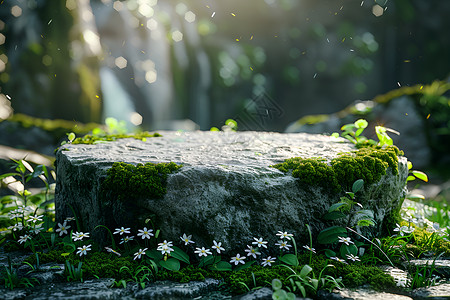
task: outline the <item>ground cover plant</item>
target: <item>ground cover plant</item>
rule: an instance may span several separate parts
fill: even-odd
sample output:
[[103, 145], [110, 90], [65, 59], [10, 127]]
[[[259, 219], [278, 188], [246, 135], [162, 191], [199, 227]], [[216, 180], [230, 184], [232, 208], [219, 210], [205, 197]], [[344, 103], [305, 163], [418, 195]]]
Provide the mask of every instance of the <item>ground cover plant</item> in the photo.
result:
[[[403, 268], [402, 262], [421, 257], [436, 258], [450, 255], [450, 249], [448, 221], [442, 213], [442, 223], [433, 222], [410, 209], [402, 210], [387, 237], [371, 239], [362, 235], [363, 229], [374, 224], [373, 211], [365, 209], [358, 201], [358, 195], [367, 183], [366, 178], [357, 178], [349, 185], [340, 185], [340, 201], [330, 206], [322, 220], [331, 224], [316, 236], [312, 235], [309, 225], [304, 225], [310, 236], [309, 241], [296, 241], [294, 235], [286, 231], [268, 233], [276, 236], [278, 241], [271, 246], [267, 241], [270, 236], [256, 236], [238, 253], [231, 253], [224, 248], [219, 238], [212, 240], [210, 245], [197, 245], [192, 232], [181, 232], [178, 241], [166, 240], [154, 226], [150, 217], [141, 228], [131, 228], [124, 224], [115, 229], [99, 225], [95, 230], [108, 230], [111, 244], [101, 247], [91, 239], [92, 232], [83, 232], [77, 218], [67, 218], [61, 223], [55, 223], [53, 197], [52, 172], [44, 165], [33, 166], [24, 160], [15, 160], [11, 172], [0, 176], [0, 180], [7, 183], [14, 193], [0, 198], [0, 225], [2, 232], [1, 245], [6, 251], [27, 250], [30, 256], [23, 262], [32, 270], [27, 274], [20, 274], [16, 265], [10, 263], [0, 271], [0, 281], [9, 289], [34, 286], [40, 283], [31, 274], [39, 271], [40, 265], [50, 262], [62, 264], [65, 268], [60, 281], [84, 281], [90, 278], [115, 278], [113, 287], [122, 288], [135, 283], [142, 289], [156, 280], [170, 280], [182, 282], [215, 278], [223, 281], [226, 292], [233, 294], [241, 294], [264, 286], [273, 288], [274, 299], [291, 299], [293, 295], [314, 297], [320, 289], [330, 291], [344, 287], [356, 287], [366, 284], [378, 289], [397, 288], [413, 288], [435, 284], [439, 279], [434, 265], [409, 270], [413, 277], [404, 282], [396, 282], [377, 267], [383, 263]], [[385, 129], [379, 129], [379, 142], [361, 138], [366, 122], [359, 120], [343, 128], [344, 134], [353, 142], [381, 149], [391, 149], [392, 143]], [[44, 186], [39, 192], [31, 193], [27, 186], [34, 180], [41, 180]], [[425, 173], [413, 170], [409, 164], [411, 175], [408, 180], [420, 179], [427, 180]], [[334, 220], [345, 220], [346, 227], [331, 225]], [[410, 195], [411, 200], [422, 201], [421, 197]], [[69, 136], [69, 142], [74, 140], [74, 136]]]

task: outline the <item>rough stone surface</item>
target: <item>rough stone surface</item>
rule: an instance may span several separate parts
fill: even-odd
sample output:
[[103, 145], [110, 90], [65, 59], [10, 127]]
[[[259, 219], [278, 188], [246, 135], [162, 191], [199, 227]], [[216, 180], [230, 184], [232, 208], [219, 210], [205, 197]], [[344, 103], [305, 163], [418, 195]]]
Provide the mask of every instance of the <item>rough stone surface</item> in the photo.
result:
[[412, 297], [416, 300], [423, 300], [427, 299], [427, 300], [431, 299], [436, 300], [446, 300], [450, 299], [450, 285], [448, 282], [447, 284], [443, 284], [426, 288], [421, 288], [417, 289], [412, 292]]
[[356, 290], [344, 289], [340, 291], [333, 293], [329, 293], [325, 291], [320, 291], [318, 294], [318, 299], [323, 300], [388, 300], [386, 299], [393, 300], [412, 300], [412, 298], [407, 296], [383, 292], [378, 292], [373, 290], [361, 288]]
[[[300, 185], [297, 179], [270, 166], [292, 157], [321, 157], [329, 161], [340, 153], [355, 150], [353, 145], [343, 140], [320, 135], [302, 134], [287, 134], [256, 132], [161, 132], [163, 137], [151, 138], [144, 142], [132, 138], [94, 145], [69, 145], [62, 147], [57, 153], [56, 214], [59, 222], [72, 214], [69, 205], [73, 207], [85, 230], [91, 232], [94, 238], [101, 239], [104, 230], [94, 231], [94, 227], [100, 224], [105, 225], [112, 229], [121, 226], [131, 227], [135, 231], [144, 225], [144, 220], [153, 214], [157, 228], [161, 229], [163, 239], [177, 241], [183, 233], [192, 234], [198, 246], [210, 246], [213, 239], [220, 240], [227, 250], [241, 250], [255, 237], [263, 237], [270, 242], [276, 242], [275, 233], [279, 230], [292, 232], [299, 240], [308, 236], [304, 224], [310, 224], [314, 235], [324, 228], [321, 218], [331, 204], [339, 201], [339, 196], [319, 188]], [[167, 182], [167, 192], [163, 199], [138, 199], [125, 205], [119, 201], [107, 208], [101, 200], [101, 184], [112, 164], [118, 161], [134, 164], [152, 162], [174, 162], [184, 166], [169, 176]], [[400, 203], [406, 192], [404, 185], [407, 174], [406, 158], [402, 157], [399, 162], [399, 176], [393, 176], [389, 169], [379, 182], [365, 187], [358, 199], [366, 209], [374, 209], [377, 226], [373, 232], [379, 232], [385, 216]]]

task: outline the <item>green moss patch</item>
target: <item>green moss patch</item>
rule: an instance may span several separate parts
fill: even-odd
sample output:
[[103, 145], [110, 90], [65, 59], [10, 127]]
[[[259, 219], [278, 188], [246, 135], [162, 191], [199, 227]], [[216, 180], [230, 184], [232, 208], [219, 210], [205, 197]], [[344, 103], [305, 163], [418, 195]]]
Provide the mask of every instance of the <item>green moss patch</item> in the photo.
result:
[[181, 168], [181, 165], [178, 165], [172, 162], [168, 163], [163, 163], [153, 164], [155, 163], [137, 164], [136, 166], [122, 162], [115, 162], [107, 172], [107, 176], [102, 186], [105, 193], [109, 194], [116, 195], [119, 200], [125, 200], [131, 198], [145, 197], [156, 198], [162, 198], [166, 192], [166, 181], [169, 174]]
[[151, 133], [147, 132], [143, 131], [145, 132], [141, 132], [133, 134], [117, 134], [99, 135], [101, 136], [95, 135], [86, 135], [82, 137], [78, 138], [77, 138], [71, 143], [74, 144], [94, 144], [102, 142], [114, 141], [118, 139], [127, 138], [132, 138], [141, 140], [145, 141], [147, 137], [148, 138], [155, 137], [160, 137], [162, 136], [158, 133]]
[[337, 192], [343, 189], [349, 189], [356, 180], [363, 179], [365, 183], [371, 184], [380, 180], [382, 176], [386, 174], [386, 169], [390, 166], [392, 174], [398, 174], [398, 155], [404, 154], [394, 146], [390, 146], [385, 148], [369, 147], [365, 147], [353, 152], [342, 154], [335, 158], [328, 165], [322, 158], [310, 158], [306, 159], [299, 157], [291, 158], [286, 160], [282, 163], [271, 166], [285, 173], [292, 171], [292, 176], [299, 179], [302, 182], [311, 186], [320, 186], [326, 188], [330, 188], [333, 192]]

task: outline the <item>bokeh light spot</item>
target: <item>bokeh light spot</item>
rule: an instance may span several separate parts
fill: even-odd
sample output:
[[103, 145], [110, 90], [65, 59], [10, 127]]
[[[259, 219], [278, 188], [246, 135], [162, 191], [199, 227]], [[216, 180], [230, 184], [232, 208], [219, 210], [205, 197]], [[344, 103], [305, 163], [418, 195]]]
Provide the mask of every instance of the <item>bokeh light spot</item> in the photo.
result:
[[172, 39], [176, 42], [180, 42], [183, 38], [183, 34], [178, 30], [176, 30], [172, 32]]
[[154, 10], [149, 4], [145, 3], [144, 3], [140, 5], [138, 11], [143, 17], [149, 18], [153, 16], [154, 14]]
[[148, 23], [146, 24], [148, 29], [154, 31], [152, 30], [156, 30], [158, 26], [158, 22], [154, 19], [150, 19], [146, 22]]
[[53, 60], [52, 61], [52, 57], [48, 55], [44, 55], [42, 59], [42, 63], [46, 66], [50, 66], [51, 65]]
[[17, 5], [13, 6], [11, 9], [11, 13], [14, 17], [18, 17], [22, 15], [22, 9]]
[[115, 1], [113, 5], [113, 7], [116, 11], [120, 11], [122, 10], [124, 5], [123, 4], [121, 1]]
[[127, 66], [127, 61], [124, 57], [120, 56], [115, 59], [115, 64], [119, 69], [123, 69], [124, 68]]
[[0, 33], [0, 45], [4, 44], [6, 39], [5, 35], [4, 35]]
[[156, 70], [150, 70], [145, 73], [145, 80], [149, 83], [154, 83], [157, 79], [157, 74]]
[[383, 15], [384, 11], [384, 9], [379, 5], [377, 4], [372, 7], [372, 13], [377, 17], [379, 17]]
[[77, 5], [75, 0], [67, 0], [66, 3], [66, 7], [68, 10], [72, 10], [76, 9]]
[[185, 13], [185, 17], [184, 17], [187, 22], [191, 23], [195, 21], [196, 17], [196, 15], [191, 11], [189, 11]]
[[138, 126], [142, 124], [143, 118], [139, 113], [135, 112], [133, 112], [130, 117], [130, 121], [133, 125]]

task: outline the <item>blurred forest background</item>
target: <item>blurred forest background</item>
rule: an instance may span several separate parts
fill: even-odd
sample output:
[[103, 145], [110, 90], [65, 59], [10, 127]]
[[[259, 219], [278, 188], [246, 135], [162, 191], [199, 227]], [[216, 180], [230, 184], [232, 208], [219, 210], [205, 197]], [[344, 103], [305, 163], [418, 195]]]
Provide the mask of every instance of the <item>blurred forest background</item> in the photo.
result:
[[[13, 112], [41, 118], [72, 120], [78, 122], [102, 122], [109, 116], [140, 126], [145, 130], [197, 128], [205, 130], [222, 125], [227, 118], [234, 118], [246, 125], [240, 128], [283, 132], [289, 124], [305, 115], [333, 113], [358, 100], [366, 100], [400, 87], [431, 83], [436, 80], [448, 81], [450, 62], [450, 17], [450, 1], [434, 0], [231, 0], [128, 0], [124, 1], [102, 0], [1, 0], [0, 5], [0, 119], [7, 119]], [[264, 101], [263, 111], [268, 117], [256, 127], [248, 120], [261, 109], [254, 105], [256, 98]], [[174, 120], [190, 120], [194, 122], [182, 122]]]

